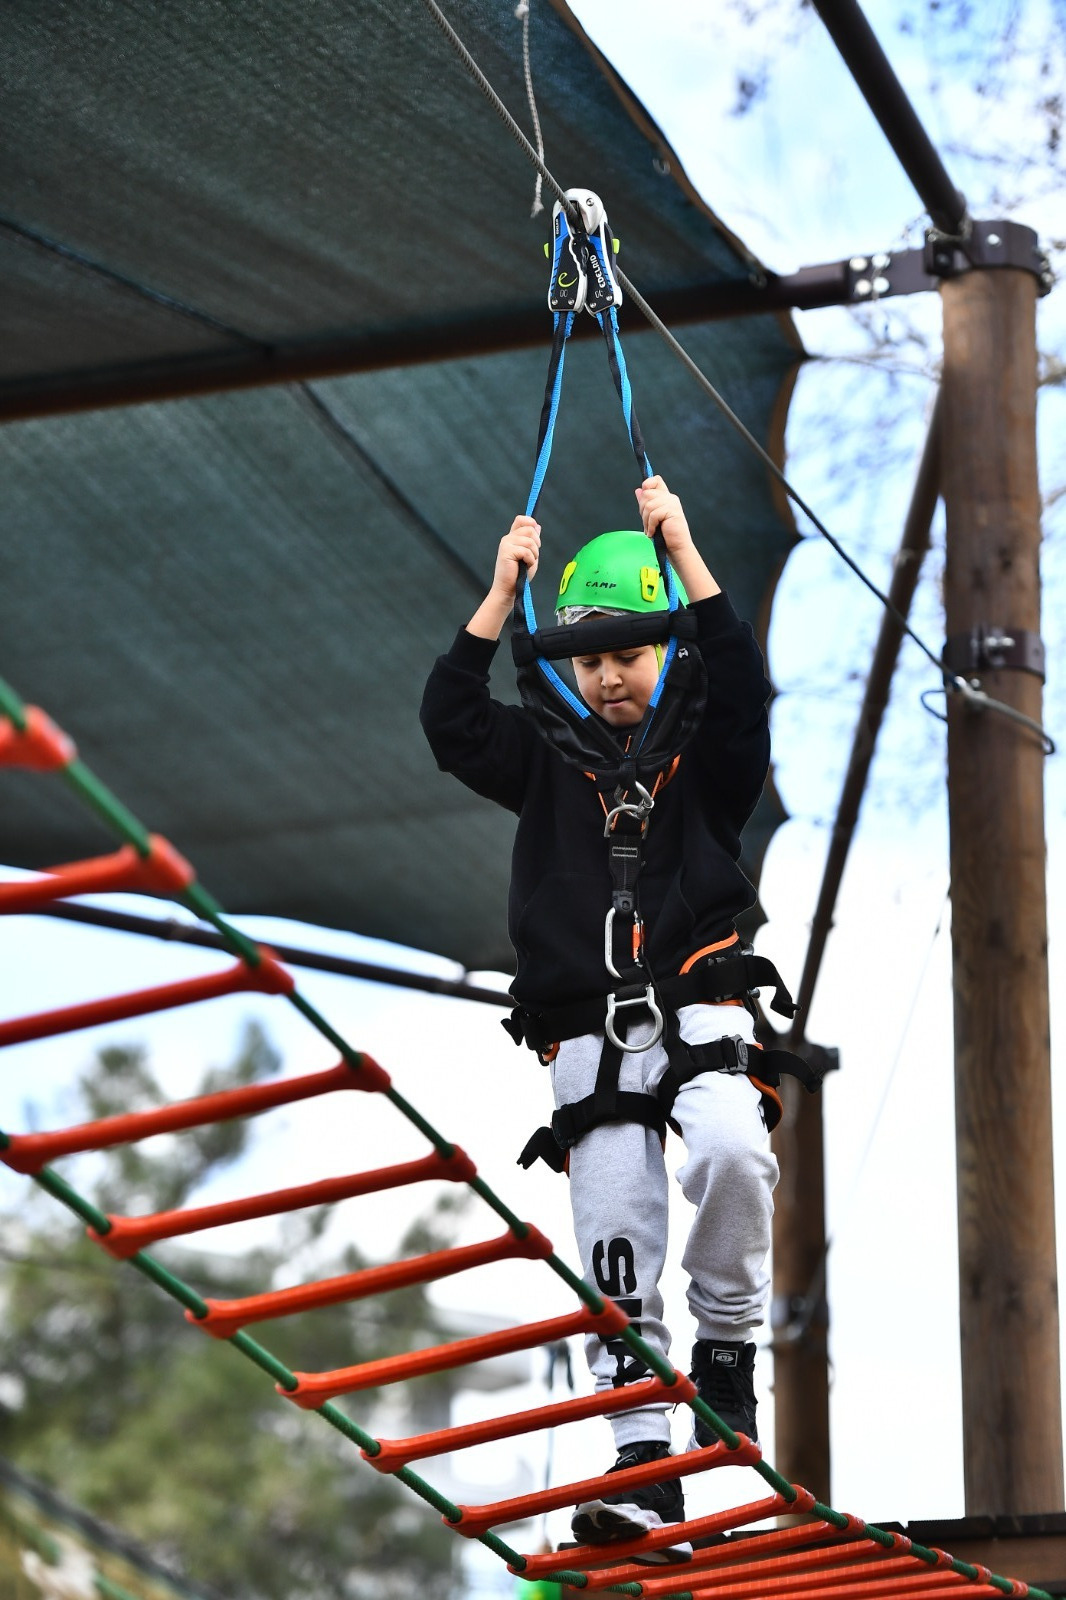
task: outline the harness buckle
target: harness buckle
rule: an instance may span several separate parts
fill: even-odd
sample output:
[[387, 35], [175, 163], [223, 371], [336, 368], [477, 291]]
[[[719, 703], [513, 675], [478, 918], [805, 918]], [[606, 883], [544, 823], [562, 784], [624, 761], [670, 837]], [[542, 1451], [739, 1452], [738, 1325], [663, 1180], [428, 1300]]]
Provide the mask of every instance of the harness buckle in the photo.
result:
[[719, 1041], [722, 1053], [722, 1065], [720, 1070], [729, 1075], [738, 1075], [747, 1073], [749, 1064], [749, 1043], [738, 1035], [731, 1036], [725, 1035]]
[[[625, 1053], [643, 1053], [657, 1043], [663, 1034], [664, 1018], [655, 996], [653, 986], [650, 982], [643, 993], [620, 999], [613, 991], [608, 994], [604, 1030], [607, 1038], [613, 1046]], [[636, 1007], [644, 1007], [650, 1012], [654, 1025], [653, 1035], [646, 1042], [639, 1044], [630, 1044], [619, 1038], [614, 1029], [614, 1019], [618, 1012]]]

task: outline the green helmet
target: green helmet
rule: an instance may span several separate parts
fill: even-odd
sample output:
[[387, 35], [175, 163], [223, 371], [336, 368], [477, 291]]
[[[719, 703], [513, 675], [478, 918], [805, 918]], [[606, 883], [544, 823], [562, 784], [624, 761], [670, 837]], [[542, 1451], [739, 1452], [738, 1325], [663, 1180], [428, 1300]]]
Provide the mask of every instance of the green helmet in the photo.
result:
[[[642, 531], [617, 530], [600, 534], [579, 549], [562, 573], [556, 605], [559, 616], [563, 622], [577, 621], [594, 611], [647, 613], [668, 610], [668, 598], [653, 544]], [[687, 596], [678, 581], [680, 603], [687, 603]]]

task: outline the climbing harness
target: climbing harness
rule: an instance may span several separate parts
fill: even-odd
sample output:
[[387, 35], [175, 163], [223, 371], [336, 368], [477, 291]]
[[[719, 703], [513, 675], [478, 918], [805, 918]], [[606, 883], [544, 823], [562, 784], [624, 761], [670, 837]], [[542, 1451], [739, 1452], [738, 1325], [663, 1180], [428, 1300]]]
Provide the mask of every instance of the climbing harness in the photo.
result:
[[[625, 543], [644, 534], [606, 533], [584, 546], [563, 573], [557, 601], [563, 606], [573, 581], [580, 620], [552, 628], [538, 627], [525, 567], [520, 568], [512, 643], [522, 700], [542, 736], [566, 759], [594, 779], [603, 809], [611, 898], [604, 924], [605, 993], [574, 1005], [539, 1013], [518, 1005], [504, 1024], [517, 1043], [526, 1042], [544, 1059], [562, 1040], [602, 1032], [603, 1042], [594, 1093], [556, 1110], [550, 1125], [536, 1130], [517, 1159], [525, 1168], [542, 1158], [555, 1170], [564, 1170], [569, 1149], [594, 1128], [611, 1121], [635, 1121], [664, 1136], [676, 1095], [684, 1084], [703, 1071], [746, 1072], [758, 1079], [768, 1127], [781, 1115], [776, 1091], [782, 1071], [800, 1078], [812, 1093], [821, 1081], [804, 1062], [785, 1051], [749, 1051], [741, 1039], [691, 1049], [681, 1038], [676, 1009], [686, 1004], [738, 999], [754, 1010], [751, 992], [758, 982], [774, 984], [776, 1008], [790, 1018], [795, 1009], [773, 964], [748, 952], [709, 962], [665, 982], [657, 982], [647, 962], [637, 891], [656, 794], [700, 723], [706, 696], [706, 668], [695, 642], [696, 618], [684, 607], [659, 529], [653, 537], [656, 568]], [[605, 337], [610, 368], [641, 477], [651, 475], [618, 331], [617, 310], [622, 294], [612, 265], [616, 247], [601, 199], [586, 188], [571, 189], [554, 206], [548, 302], [555, 323], [527, 515], [533, 516], [548, 467], [560, 402], [566, 345], [581, 310], [595, 317]], [[552, 665], [555, 660], [650, 645], [662, 651], [659, 675], [642, 720], [623, 740], [574, 694]], [[624, 1091], [618, 1087], [623, 1054], [651, 1050], [661, 1039], [671, 1065], [655, 1094]], [[629, 1031], [639, 1022], [651, 1023], [632, 1044]], [[607, 615], [594, 605], [602, 594]]]
[[[782, 1075], [794, 1077], [812, 1094], [821, 1087], [822, 1073], [794, 1053], [779, 1049], [764, 1049], [736, 1035], [694, 1046], [681, 1038], [677, 1011], [687, 1005], [740, 1003], [757, 1015], [754, 997], [760, 986], [774, 987], [772, 1009], [789, 1018], [796, 1008], [773, 962], [742, 948], [738, 936], [723, 949], [706, 955], [677, 976], [645, 985], [643, 972], [636, 982], [619, 985], [605, 995], [546, 1010], [517, 1006], [503, 1024], [517, 1043], [524, 1042], [544, 1059], [550, 1058], [561, 1041], [601, 1031], [605, 1038], [593, 1094], [555, 1110], [550, 1122], [531, 1135], [518, 1160], [527, 1169], [539, 1158], [556, 1171], [565, 1171], [568, 1153], [589, 1131], [611, 1121], [639, 1122], [664, 1138], [677, 1095], [686, 1083], [707, 1071], [747, 1075], [760, 1092], [767, 1127], [771, 1132], [782, 1115], [778, 1092]], [[669, 1062], [653, 1093], [623, 1091], [618, 1088], [618, 1074], [624, 1052], [642, 1052], [661, 1040]], [[640, 1043], [628, 1043], [617, 1027], [630, 1008], [653, 1016], [652, 1036]]]

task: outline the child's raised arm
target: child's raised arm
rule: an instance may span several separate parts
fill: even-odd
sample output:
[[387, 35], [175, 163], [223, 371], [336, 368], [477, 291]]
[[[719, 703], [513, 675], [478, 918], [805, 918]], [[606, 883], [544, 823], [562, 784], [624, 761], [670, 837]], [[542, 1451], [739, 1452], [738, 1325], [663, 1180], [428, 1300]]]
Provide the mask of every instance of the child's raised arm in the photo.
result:
[[645, 532], [650, 537], [660, 528], [670, 560], [691, 602], [707, 599], [721, 592], [720, 588], [696, 547], [679, 496], [670, 492], [662, 477], [652, 476], [635, 491]]
[[484, 639], [497, 640], [514, 604], [520, 567], [525, 564], [528, 579], [533, 579], [539, 562], [541, 531], [539, 523], [531, 517], [520, 515], [515, 517], [510, 529], [500, 542], [493, 579], [489, 591], [466, 627], [468, 633]]

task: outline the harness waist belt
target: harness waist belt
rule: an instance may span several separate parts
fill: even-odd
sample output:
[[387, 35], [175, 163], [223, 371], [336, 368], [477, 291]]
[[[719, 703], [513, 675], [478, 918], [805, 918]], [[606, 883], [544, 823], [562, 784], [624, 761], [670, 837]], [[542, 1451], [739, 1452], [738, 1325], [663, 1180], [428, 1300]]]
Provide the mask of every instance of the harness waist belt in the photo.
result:
[[[716, 1003], [745, 997], [750, 991], [763, 985], [775, 988], [772, 1009], [789, 1018], [794, 1015], [795, 1005], [774, 964], [766, 956], [738, 955], [712, 961], [655, 984], [655, 994], [661, 1005], [675, 1011], [682, 1006], [697, 1003]], [[604, 1031], [610, 998], [607, 994], [540, 1011], [518, 1004], [502, 1024], [517, 1044], [524, 1042], [541, 1055], [559, 1041]], [[646, 984], [621, 985], [613, 990], [615, 1009], [623, 1003], [636, 1001], [646, 993]]]

